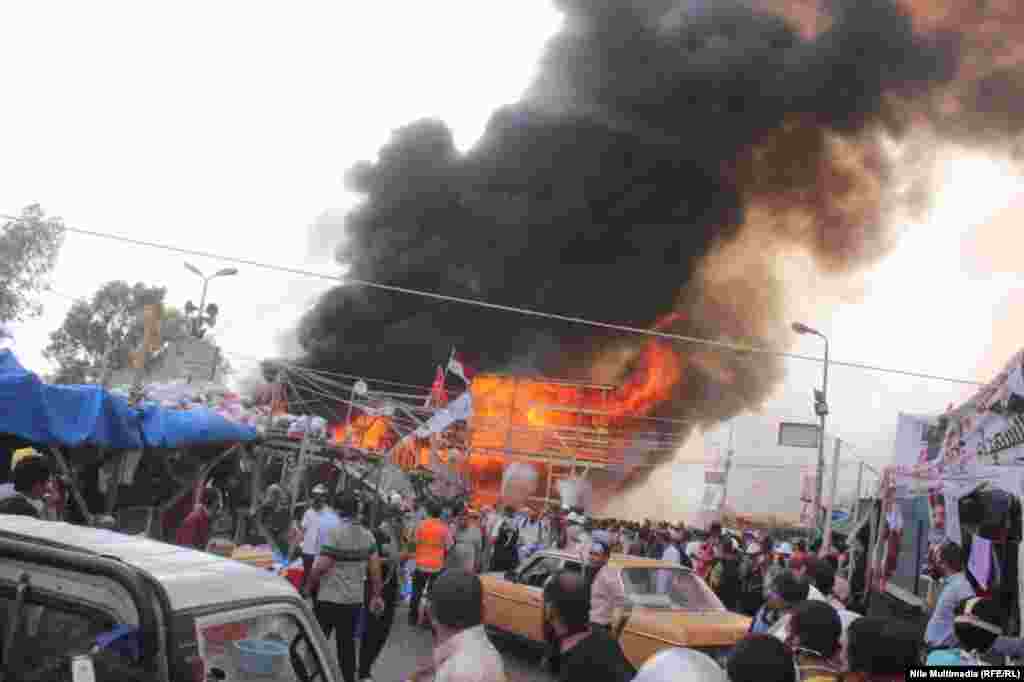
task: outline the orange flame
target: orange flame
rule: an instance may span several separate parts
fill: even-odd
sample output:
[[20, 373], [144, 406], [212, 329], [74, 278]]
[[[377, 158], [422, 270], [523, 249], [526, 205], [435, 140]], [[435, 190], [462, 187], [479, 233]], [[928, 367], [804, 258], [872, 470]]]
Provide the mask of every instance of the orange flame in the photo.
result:
[[335, 444], [342, 445], [347, 445], [365, 450], [378, 451], [386, 449], [393, 440], [389, 417], [381, 416], [357, 415], [352, 418], [350, 429], [343, 424], [338, 424], [333, 427], [333, 439]]
[[655, 407], [669, 399], [675, 386], [682, 378], [682, 361], [667, 345], [658, 341], [651, 341], [645, 347], [642, 353], [639, 367], [619, 390], [612, 405], [607, 410], [617, 417], [649, 414]]
[[[474, 408], [467, 445], [470, 456], [464, 471], [471, 478], [474, 488], [474, 503], [478, 504], [494, 497], [509, 457], [516, 454], [563, 452], [568, 460], [575, 456], [581, 461], [597, 461], [612, 464], [611, 458], [622, 456], [609, 448], [608, 443], [624, 442], [636, 425], [629, 418], [648, 415], [671, 398], [675, 387], [683, 380], [684, 360], [665, 342], [654, 339], [645, 345], [633, 362], [633, 369], [619, 388], [573, 385], [529, 378], [495, 375], [477, 375], [470, 386]], [[585, 435], [564, 448], [558, 433]], [[656, 328], [661, 329], [680, 319], [682, 315], [672, 315], [660, 321]]]
[[[509, 458], [534, 453], [562, 453], [567, 458], [612, 464], [624, 448], [616, 451], [615, 443], [625, 444], [637, 426], [631, 419], [648, 415], [671, 398], [676, 386], [683, 380], [684, 361], [667, 342], [653, 339], [644, 346], [632, 361], [632, 368], [620, 387], [578, 385], [530, 378], [482, 373], [474, 377], [469, 389], [473, 400], [473, 413], [465, 439], [459, 445], [470, 454], [455, 467], [470, 480], [473, 491], [473, 504], [493, 504], [497, 499], [503, 473]], [[393, 461], [405, 469], [431, 465], [432, 449], [428, 440], [409, 440], [393, 453]], [[681, 313], [673, 313], [659, 320], [654, 329], [663, 329], [684, 318]], [[433, 462], [448, 462], [446, 447], [435, 443]], [[567, 445], [561, 434], [579, 435]], [[544, 471], [540, 486], [549, 487], [543, 476], [550, 476], [550, 471]]]

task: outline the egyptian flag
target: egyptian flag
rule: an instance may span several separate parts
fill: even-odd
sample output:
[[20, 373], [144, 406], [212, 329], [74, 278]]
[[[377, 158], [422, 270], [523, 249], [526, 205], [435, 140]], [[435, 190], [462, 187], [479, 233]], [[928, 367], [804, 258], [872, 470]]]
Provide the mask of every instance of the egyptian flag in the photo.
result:
[[448, 397], [445, 385], [445, 374], [442, 368], [438, 366], [436, 372], [435, 379], [432, 385], [430, 395], [427, 400], [426, 407], [444, 407], [448, 401]]
[[461, 378], [468, 386], [475, 372], [472, 368], [467, 365], [459, 353], [454, 348], [447, 366], [447, 370]]

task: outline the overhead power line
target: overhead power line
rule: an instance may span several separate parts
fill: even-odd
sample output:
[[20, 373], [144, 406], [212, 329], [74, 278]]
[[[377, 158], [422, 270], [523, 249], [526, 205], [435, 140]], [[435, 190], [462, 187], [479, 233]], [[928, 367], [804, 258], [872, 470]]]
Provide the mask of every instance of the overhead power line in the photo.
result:
[[[283, 266], [193, 249], [189, 249], [107, 233], [79, 228], [65, 227], [68, 232], [191, 256], [211, 259], [278, 272], [409, 295], [546, 319], [680, 342], [699, 344], [745, 353], [753, 353], [821, 363], [824, 358], [723, 341], [701, 338], [588, 319], [575, 316], [541, 311], [451, 295], [312, 271], [294, 267]], [[882, 367], [861, 363], [832, 360], [831, 365], [965, 385], [983, 386], [983, 382]]]

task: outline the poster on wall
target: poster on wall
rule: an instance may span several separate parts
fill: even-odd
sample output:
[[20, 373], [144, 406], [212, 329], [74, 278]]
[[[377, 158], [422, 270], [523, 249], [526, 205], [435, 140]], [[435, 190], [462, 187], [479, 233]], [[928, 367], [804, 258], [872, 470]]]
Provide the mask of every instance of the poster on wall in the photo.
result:
[[[931, 419], [900, 414], [895, 451], [896, 486], [913, 486], [919, 494], [922, 488], [934, 487], [935, 483], [951, 474], [968, 475], [975, 467], [990, 465], [1024, 465], [1024, 352], [1018, 352], [995, 378], [976, 392], [968, 401], [940, 416]], [[933, 485], [922, 485], [921, 481], [931, 481]]]
[[894, 463], [897, 467], [911, 467], [931, 464], [937, 461], [941, 453], [941, 447], [943, 440], [942, 425], [939, 418], [934, 416], [923, 416], [900, 413], [895, 444]]

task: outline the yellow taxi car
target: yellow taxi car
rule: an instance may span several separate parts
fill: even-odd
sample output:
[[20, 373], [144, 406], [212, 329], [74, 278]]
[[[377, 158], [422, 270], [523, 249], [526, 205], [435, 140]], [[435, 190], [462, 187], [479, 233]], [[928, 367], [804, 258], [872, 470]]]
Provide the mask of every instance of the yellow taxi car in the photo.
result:
[[[700, 649], [722, 663], [736, 643], [746, 635], [750, 625], [750, 618], [726, 610], [712, 590], [692, 571], [675, 563], [616, 554], [608, 562], [621, 578], [627, 599], [627, 606], [620, 622], [615, 624], [614, 630], [627, 658], [638, 668], [651, 656], [664, 648], [685, 647]], [[561, 570], [584, 570], [580, 555], [548, 550], [535, 553], [516, 569], [503, 574], [496, 572], [482, 574], [485, 604], [485, 624], [493, 631], [539, 645], [544, 643], [542, 624], [542, 589], [548, 577]]]

